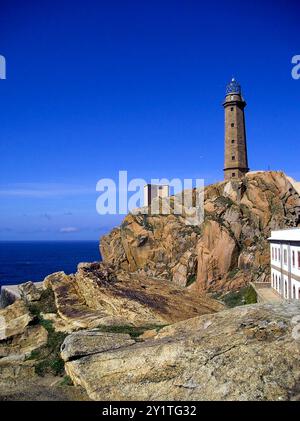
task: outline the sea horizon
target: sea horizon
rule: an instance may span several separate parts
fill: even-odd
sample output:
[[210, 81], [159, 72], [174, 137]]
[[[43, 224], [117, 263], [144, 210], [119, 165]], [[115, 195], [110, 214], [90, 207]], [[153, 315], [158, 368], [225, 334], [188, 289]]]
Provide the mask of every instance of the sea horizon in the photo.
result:
[[0, 286], [20, 284], [29, 281], [37, 282], [42, 280], [48, 275], [55, 272], [63, 271], [67, 274], [76, 272], [77, 265], [82, 262], [102, 261], [99, 249], [99, 241], [95, 240], [10, 240], [8, 241], [0, 240]]
[[28, 243], [35, 242], [94, 242], [99, 243], [99, 240], [72, 239], [67, 240], [61, 239], [33, 239], [31, 240], [0, 240], [0, 243], [11, 243], [20, 242], [25, 243], [30, 242]]

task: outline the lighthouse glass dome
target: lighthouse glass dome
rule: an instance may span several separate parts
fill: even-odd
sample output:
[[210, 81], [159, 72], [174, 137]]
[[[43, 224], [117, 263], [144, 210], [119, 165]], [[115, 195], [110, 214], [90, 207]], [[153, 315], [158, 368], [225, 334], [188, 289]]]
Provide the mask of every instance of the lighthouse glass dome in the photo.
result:
[[241, 87], [239, 83], [233, 78], [230, 82], [226, 87], [226, 95], [231, 94], [241, 94]]

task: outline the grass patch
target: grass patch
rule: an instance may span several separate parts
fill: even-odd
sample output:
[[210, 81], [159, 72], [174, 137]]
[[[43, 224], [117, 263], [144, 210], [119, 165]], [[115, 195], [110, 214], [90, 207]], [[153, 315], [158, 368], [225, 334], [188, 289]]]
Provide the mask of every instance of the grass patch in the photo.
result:
[[247, 287], [242, 288], [238, 291], [234, 291], [228, 293], [222, 297], [222, 301], [226, 304], [226, 306], [230, 308], [243, 305], [256, 303], [257, 301], [257, 297], [256, 293], [252, 287], [251, 286], [247, 286]]
[[234, 278], [237, 274], [239, 272], [239, 268], [235, 268], [233, 269], [228, 273], [227, 278], [230, 279]]
[[50, 373], [56, 376], [61, 376], [64, 372], [64, 363], [62, 359], [60, 358], [50, 358], [52, 359], [47, 359], [39, 361], [37, 363], [35, 366], [35, 370], [36, 374], [42, 377], [44, 377], [46, 373]]
[[35, 360], [35, 371], [37, 375], [43, 376], [48, 373], [58, 376], [64, 375], [64, 362], [60, 355], [60, 347], [64, 340], [67, 335], [63, 333], [59, 332], [55, 332], [50, 321], [44, 320], [41, 324], [48, 332], [48, 337], [47, 344], [39, 349], [31, 352], [29, 359]]
[[223, 196], [219, 196], [215, 201], [215, 202], [218, 207], [229, 207], [233, 205], [235, 203], [229, 197]]
[[65, 375], [63, 378], [63, 379], [60, 384], [60, 386], [73, 386], [73, 383], [71, 379], [68, 375]]
[[244, 296], [245, 300], [245, 304], [250, 304], [257, 303], [257, 295], [253, 287], [252, 286], [248, 286], [246, 289]]
[[190, 286], [192, 284], [196, 281], [196, 274], [193, 274], [189, 276], [187, 280], [186, 287]]
[[[45, 306], [45, 303], [50, 303], [49, 297], [50, 297], [49, 291], [45, 290], [49, 293], [45, 294], [43, 303], [35, 303], [30, 305], [29, 308], [30, 312], [35, 316], [34, 322], [44, 327], [48, 333], [47, 344], [36, 350], [32, 351], [28, 359], [35, 361], [35, 373], [43, 377], [47, 372], [57, 376], [60, 376], [64, 374], [64, 363], [60, 355], [60, 347], [67, 335], [61, 332], [55, 332], [52, 321], [44, 319], [41, 314], [42, 311], [50, 312], [50, 305]], [[46, 307], [49, 310], [45, 310]]]
[[118, 333], [120, 333], [129, 334], [131, 338], [135, 339], [136, 338], [145, 332], [145, 331], [154, 329], [158, 332], [161, 329], [168, 325], [155, 325], [139, 326], [139, 327], [128, 325], [117, 325], [113, 326], [98, 326], [98, 329], [103, 332]]

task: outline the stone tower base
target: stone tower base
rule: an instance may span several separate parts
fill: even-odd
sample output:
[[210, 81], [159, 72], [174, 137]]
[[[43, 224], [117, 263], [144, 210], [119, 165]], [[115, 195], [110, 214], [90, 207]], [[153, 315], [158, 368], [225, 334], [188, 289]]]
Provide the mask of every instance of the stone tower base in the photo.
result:
[[248, 169], [243, 169], [235, 168], [229, 169], [228, 168], [224, 170], [224, 179], [226, 180], [235, 179], [239, 179], [245, 176], [245, 174], [250, 170]]

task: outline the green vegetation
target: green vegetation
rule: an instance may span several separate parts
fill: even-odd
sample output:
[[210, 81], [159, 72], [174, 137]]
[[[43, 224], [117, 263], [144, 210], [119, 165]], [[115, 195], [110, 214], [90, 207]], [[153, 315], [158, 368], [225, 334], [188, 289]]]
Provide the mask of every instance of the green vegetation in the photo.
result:
[[154, 231], [154, 229], [152, 225], [153, 224], [150, 224], [148, 220], [148, 216], [144, 214], [142, 216], [143, 220], [142, 218], [142, 224], [145, 229], [149, 231]]
[[216, 200], [215, 202], [217, 206], [224, 207], [222, 206], [230, 207], [235, 203], [229, 197], [223, 196], [219, 196]]
[[276, 204], [276, 200], [272, 199], [269, 203], [270, 210], [271, 214], [275, 214], [278, 213], [283, 212], [283, 208], [282, 203], [278, 201]]
[[40, 316], [38, 322], [46, 329], [48, 333], [48, 337], [46, 345], [42, 347], [37, 350], [32, 351], [29, 359], [36, 361], [35, 367], [35, 371], [38, 375], [43, 376], [47, 373], [50, 373], [58, 376], [64, 374], [64, 363], [60, 355], [60, 348], [66, 336], [64, 333], [59, 332], [55, 332], [51, 321], [45, 320]]
[[54, 358], [50, 359], [44, 359], [38, 362], [35, 366], [35, 373], [42, 377], [47, 373], [50, 373], [56, 375], [54, 376], [59, 376], [63, 374], [64, 372], [64, 363], [62, 359], [60, 358]]
[[246, 291], [244, 296], [245, 298], [245, 304], [252, 304], [257, 302], [257, 295], [253, 287], [251, 286], [250, 286], [246, 288]]
[[153, 325], [141, 326], [123, 325], [103, 326], [101, 325], [97, 327], [100, 331], [104, 332], [117, 333], [121, 333], [128, 334], [134, 339], [136, 338], [145, 332], [145, 331], [154, 329], [158, 332], [161, 329], [168, 325]]
[[193, 274], [189, 276], [187, 280], [186, 287], [190, 286], [192, 284], [196, 281], [196, 274]]
[[43, 290], [40, 300], [36, 302], [29, 305], [29, 309], [31, 313], [35, 316], [38, 316], [41, 312], [46, 313], [56, 313], [57, 311], [55, 303], [54, 294], [51, 288], [45, 290]]
[[225, 295], [221, 297], [222, 301], [226, 304], [226, 306], [231, 308], [234, 307], [247, 304], [252, 304], [257, 302], [257, 297], [256, 293], [252, 287], [248, 286], [243, 288], [238, 291], [230, 292]]
[[72, 386], [73, 384], [73, 383], [71, 379], [68, 375], [65, 375], [63, 378], [62, 382], [61, 380], [60, 386]]
[[239, 271], [239, 268], [235, 268], [229, 272], [227, 276], [228, 279], [231, 279], [235, 277]]
[[202, 231], [201, 226], [193, 226], [193, 230], [197, 235], [201, 235], [202, 233]]
[[240, 204], [240, 210], [241, 212], [243, 217], [247, 218], [251, 218], [251, 212], [247, 205], [243, 204]]
[[49, 290], [44, 291], [40, 302], [32, 304], [29, 307], [30, 312], [35, 316], [34, 322], [42, 326], [47, 330], [48, 334], [47, 342], [45, 346], [43, 346], [37, 350], [32, 351], [28, 359], [35, 360], [35, 371], [38, 375], [43, 376], [47, 373], [50, 373], [58, 376], [64, 374], [64, 363], [60, 355], [60, 348], [67, 334], [55, 331], [52, 321], [46, 320], [42, 317], [41, 312], [53, 312], [53, 306], [54, 300], [52, 303], [52, 295]]

